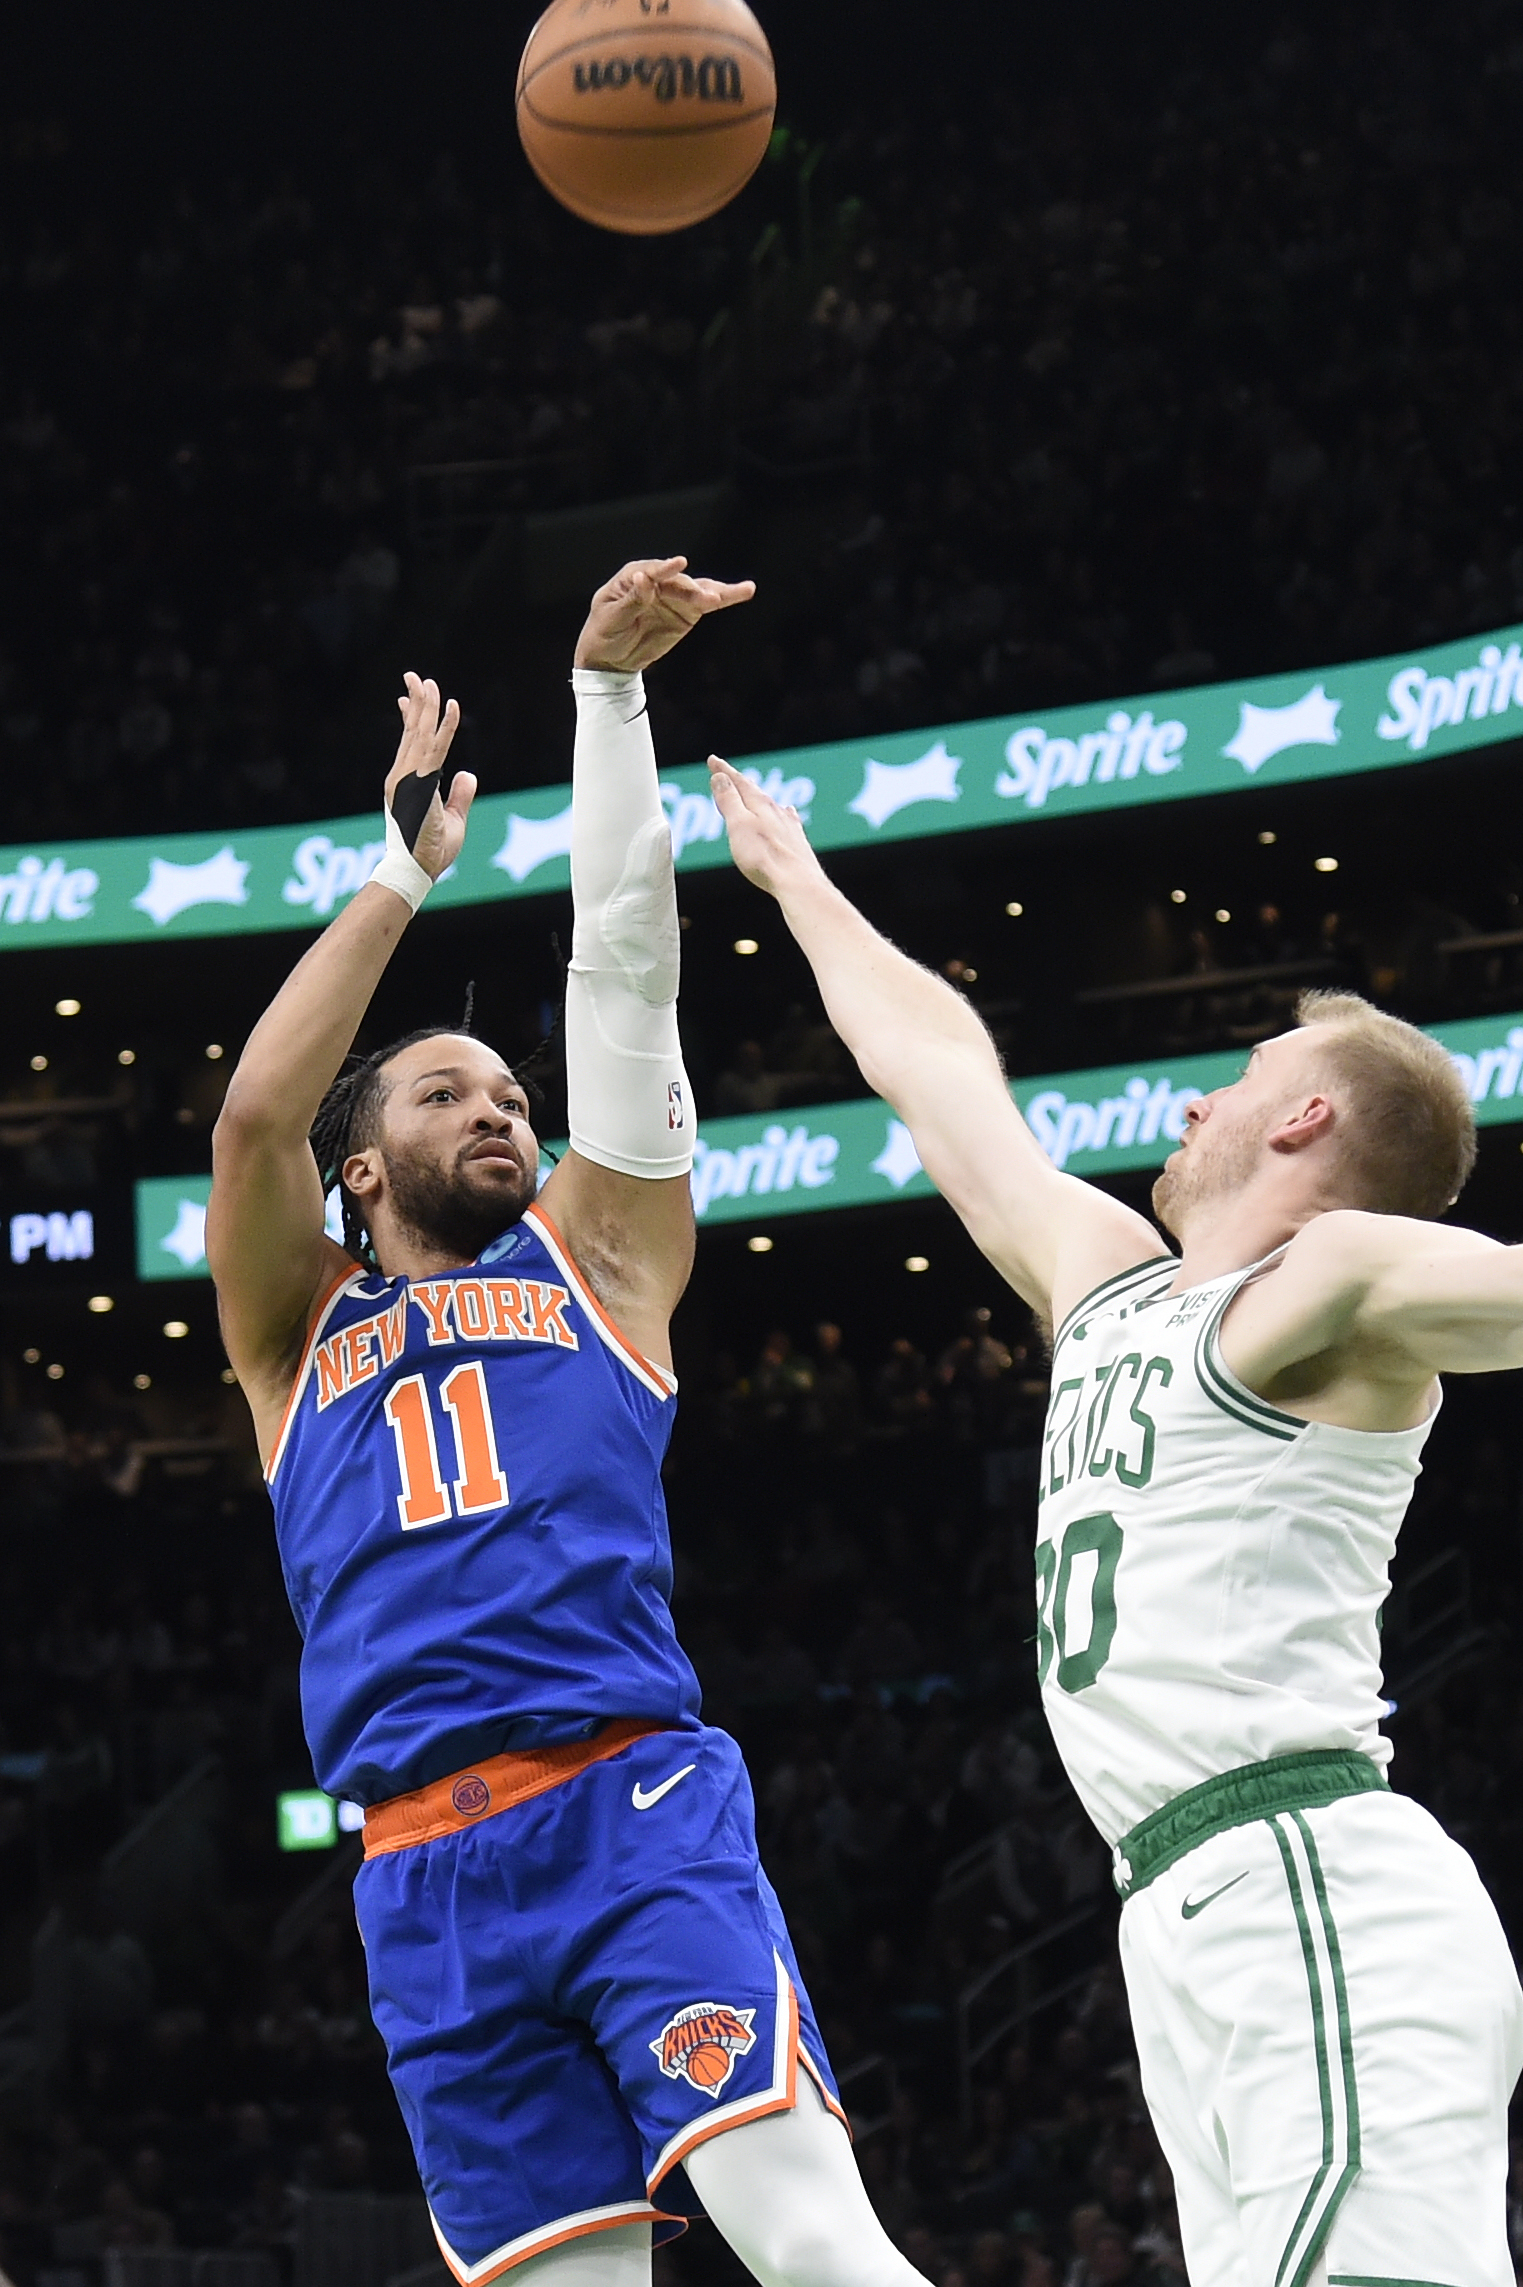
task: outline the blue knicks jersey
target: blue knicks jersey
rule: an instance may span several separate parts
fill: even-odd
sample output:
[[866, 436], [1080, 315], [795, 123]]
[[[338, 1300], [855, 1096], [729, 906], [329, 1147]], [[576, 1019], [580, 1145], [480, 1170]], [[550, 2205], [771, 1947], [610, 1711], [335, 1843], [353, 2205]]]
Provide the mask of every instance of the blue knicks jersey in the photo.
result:
[[317, 1779], [329, 1793], [370, 1805], [501, 1752], [589, 1735], [604, 1718], [640, 1715], [673, 1724], [698, 1718], [700, 1691], [670, 1619], [671, 1553], [660, 1472], [675, 1412], [675, 1378], [642, 1358], [603, 1315], [546, 1215], [533, 1207], [468, 1269], [425, 1280], [388, 1279], [356, 1267], [323, 1300], [268, 1469], [284, 1576], [302, 1636], [302, 1708]]

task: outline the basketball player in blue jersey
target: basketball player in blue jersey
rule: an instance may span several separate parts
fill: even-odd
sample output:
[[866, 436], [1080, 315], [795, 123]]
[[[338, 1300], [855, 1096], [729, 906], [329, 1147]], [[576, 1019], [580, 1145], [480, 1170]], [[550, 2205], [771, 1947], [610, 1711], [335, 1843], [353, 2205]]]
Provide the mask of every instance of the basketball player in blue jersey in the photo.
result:
[[[679, 937], [673, 871], [640, 675], [707, 614], [746, 601], [752, 589], [690, 579], [680, 559], [630, 566], [597, 595], [577, 649], [572, 874], [576, 918], [565, 1017], [571, 1147], [536, 1197], [539, 1155], [524, 1087], [484, 1042], [448, 1029], [415, 1035], [340, 1070], [406, 924], [461, 850], [475, 781], [441, 776], [459, 716], [430, 683], [408, 675], [401, 747], [385, 787], [386, 854], [372, 878], [304, 956], [250, 1037], [217, 1127], [207, 1242], [228, 1354], [251, 1406], [270, 1482], [284, 1574], [302, 1635], [303, 1714], [319, 1783], [365, 1807], [365, 1859], [355, 1887], [373, 2004], [446, 2263], [464, 2287], [523, 2268], [552, 2287], [641, 2287], [653, 2247], [703, 2211], [768, 2287], [913, 2287], [918, 2275], [882, 2233], [858, 2177], [825, 2054], [776, 1898], [758, 1864], [750, 1789], [734, 1742], [700, 1722], [698, 1684], [672, 1630], [670, 1554], [660, 1475], [676, 1398], [668, 1324], [691, 1269], [694, 1112], [676, 1028]], [[346, 1246], [324, 1235], [325, 1191], [339, 1186]]]

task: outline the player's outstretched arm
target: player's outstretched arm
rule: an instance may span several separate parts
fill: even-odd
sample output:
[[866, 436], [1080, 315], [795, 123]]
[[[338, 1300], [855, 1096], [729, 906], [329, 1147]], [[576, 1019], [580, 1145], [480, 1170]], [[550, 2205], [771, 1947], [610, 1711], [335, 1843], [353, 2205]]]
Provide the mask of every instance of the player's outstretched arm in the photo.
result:
[[795, 813], [783, 810], [726, 764], [713, 758], [710, 777], [736, 863], [747, 877], [778, 900], [791, 931], [811, 962], [831, 1023], [855, 1058], [868, 1084], [891, 1104], [909, 1129], [927, 1172], [988, 1258], [1032, 1307], [1056, 1320], [1105, 1278], [1163, 1251], [1152, 1226], [1102, 1192], [1051, 1167], [1011, 1099], [993, 1043], [976, 1013], [958, 992], [895, 949], [826, 877]]
[[1356, 1210], [1318, 1214], [1291, 1241], [1280, 1270], [1240, 1298], [1225, 1333], [1228, 1361], [1254, 1388], [1273, 1392], [1285, 1376], [1308, 1377], [1313, 1388], [1351, 1377], [1387, 1390], [1399, 1411], [1415, 1405], [1439, 1372], [1488, 1372], [1523, 1366], [1523, 1247], [1506, 1246], [1467, 1228]]
[[755, 587], [689, 578], [683, 558], [629, 564], [596, 595], [576, 650], [577, 735], [573, 771], [572, 873], [575, 923], [566, 1005], [566, 1049], [571, 1149], [546, 1185], [541, 1199], [612, 1318], [647, 1357], [670, 1366], [669, 1320], [690, 1276], [694, 1242], [690, 1184], [696, 1117], [678, 1037], [679, 930], [670, 835], [661, 803], [642, 675], [706, 616], [750, 599]]
[[1400, 1225], [1400, 1242], [1391, 1246], [1362, 1300], [1359, 1315], [1360, 1332], [1370, 1341], [1396, 1342], [1414, 1362], [1432, 1372], [1488, 1372], [1523, 1366], [1523, 1247], [1502, 1245], [1478, 1233], [1421, 1223]]
[[207, 1218], [207, 1248], [228, 1356], [249, 1398], [261, 1435], [278, 1421], [314, 1302], [349, 1259], [324, 1233], [324, 1195], [307, 1134], [321, 1101], [348, 1053], [377, 983], [423, 895], [459, 852], [476, 783], [469, 774], [458, 773], [445, 802], [438, 777], [460, 718], [454, 701], [441, 712], [437, 686], [408, 675], [399, 752], [386, 782], [387, 854], [375, 875], [305, 954], [252, 1032], [234, 1073], [213, 1135], [213, 1183]]

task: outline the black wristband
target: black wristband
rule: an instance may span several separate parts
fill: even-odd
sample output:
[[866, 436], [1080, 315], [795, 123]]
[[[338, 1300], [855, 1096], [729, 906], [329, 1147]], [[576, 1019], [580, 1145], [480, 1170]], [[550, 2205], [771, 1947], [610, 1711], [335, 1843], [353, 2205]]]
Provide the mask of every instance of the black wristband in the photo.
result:
[[415, 852], [416, 844], [434, 796], [441, 791], [441, 772], [437, 770], [429, 775], [411, 774], [400, 781], [392, 797], [391, 812], [410, 854]]

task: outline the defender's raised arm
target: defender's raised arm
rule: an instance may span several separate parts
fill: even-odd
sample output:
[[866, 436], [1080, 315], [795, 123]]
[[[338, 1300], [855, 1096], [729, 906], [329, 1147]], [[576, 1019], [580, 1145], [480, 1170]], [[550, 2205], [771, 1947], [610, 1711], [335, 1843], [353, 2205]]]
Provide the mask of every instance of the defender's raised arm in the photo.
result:
[[232, 1077], [213, 1138], [213, 1182], [205, 1235], [228, 1355], [249, 1399], [264, 1449], [280, 1413], [314, 1302], [349, 1258], [325, 1235], [323, 1188], [308, 1137], [318, 1107], [349, 1051], [375, 988], [431, 882], [458, 856], [477, 782], [460, 772], [443, 801], [438, 778], [460, 719], [454, 700], [442, 709], [437, 685], [409, 673], [402, 708], [403, 736], [385, 788], [387, 852], [375, 874], [300, 961], [254, 1029]]
[[974, 1010], [958, 992], [897, 950], [866, 921], [824, 874], [795, 813], [784, 811], [717, 757], [710, 764], [714, 796], [727, 825], [734, 860], [749, 879], [772, 895], [812, 965], [829, 1017], [871, 1086], [890, 1103], [909, 1129], [927, 1172], [990, 1260], [1033, 1308], [1057, 1319], [1103, 1279], [1163, 1251], [1151, 1225], [1100, 1191], [1051, 1167], [1010, 1097], [994, 1044]]

